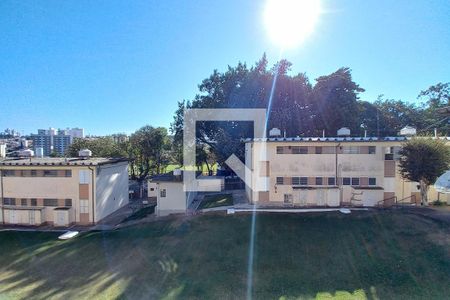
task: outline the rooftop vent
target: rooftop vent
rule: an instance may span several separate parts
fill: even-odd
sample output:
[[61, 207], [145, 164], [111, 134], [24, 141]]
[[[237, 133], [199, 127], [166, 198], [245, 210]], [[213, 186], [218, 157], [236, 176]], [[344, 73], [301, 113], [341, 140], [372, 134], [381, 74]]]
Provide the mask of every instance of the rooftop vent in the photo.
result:
[[351, 133], [349, 128], [345, 127], [340, 128], [337, 132], [337, 136], [350, 136], [350, 132]]
[[92, 151], [88, 149], [83, 149], [79, 151], [79, 157], [87, 159], [88, 158], [92, 156]]
[[269, 131], [269, 136], [273, 137], [276, 136], [281, 136], [281, 130], [277, 128], [274, 128]]
[[411, 136], [416, 135], [417, 131], [414, 127], [408, 126], [406, 126], [400, 130], [400, 135], [405, 136]]

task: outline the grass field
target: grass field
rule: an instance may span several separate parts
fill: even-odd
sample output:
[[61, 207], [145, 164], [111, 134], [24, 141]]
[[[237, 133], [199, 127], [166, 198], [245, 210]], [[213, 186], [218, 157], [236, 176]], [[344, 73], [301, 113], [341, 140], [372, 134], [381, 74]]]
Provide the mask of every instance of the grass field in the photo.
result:
[[[169, 219], [111, 232], [95, 232], [83, 234], [73, 240], [59, 241], [54, 233], [0, 232], [0, 298], [60, 298], [90, 299], [94, 298], [161, 299], [245, 299], [251, 215], [203, 215], [187, 219]], [[264, 214], [257, 215], [253, 298], [258, 299], [378, 299], [448, 299], [450, 283], [450, 246], [448, 225], [413, 215], [406, 215], [396, 212], [361, 212], [343, 216], [337, 213], [304, 215]]]
[[203, 200], [199, 207], [199, 209], [211, 208], [223, 206], [228, 206], [233, 205], [233, 198], [231, 194], [219, 194], [217, 195], [206, 195]]
[[[164, 172], [170, 172], [181, 167], [181, 166], [173, 164], [169, 164], [164, 170]], [[202, 167], [202, 171], [203, 173], [207, 173], [208, 172], [208, 168], [205, 163], [204, 165], [203, 163]], [[211, 170], [213, 170], [213, 172], [216, 172], [218, 167], [218, 166], [217, 162], [216, 164], [212, 165]], [[196, 171], [198, 170], [196, 167]]]

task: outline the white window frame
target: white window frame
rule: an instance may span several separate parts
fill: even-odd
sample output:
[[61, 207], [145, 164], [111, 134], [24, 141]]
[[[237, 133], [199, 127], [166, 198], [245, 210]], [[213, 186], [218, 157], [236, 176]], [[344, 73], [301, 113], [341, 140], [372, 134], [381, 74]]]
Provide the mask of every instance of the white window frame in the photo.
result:
[[89, 200], [85, 200], [81, 199], [79, 200], [80, 212], [81, 213], [89, 213]]
[[90, 180], [90, 171], [88, 170], [79, 170], [79, 183], [82, 184], [89, 184]]

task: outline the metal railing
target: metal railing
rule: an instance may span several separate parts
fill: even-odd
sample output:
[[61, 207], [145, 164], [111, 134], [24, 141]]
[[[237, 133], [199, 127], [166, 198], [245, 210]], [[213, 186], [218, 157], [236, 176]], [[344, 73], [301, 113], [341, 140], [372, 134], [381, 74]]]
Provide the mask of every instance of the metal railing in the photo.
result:
[[390, 207], [396, 204], [397, 202], [397, 196], [391, 196], [393, 197], [386, 198], [377, 202], [377, 206], [380, 207]]
[[[416, 197], [416, 195], [412, 195], [401, 199], [396, 202], [396, 205], [402, 206], [403, 205], [412, 205], [417, 206]], [[407, 203], [407, 200], [411, 200], [409, 201]]]

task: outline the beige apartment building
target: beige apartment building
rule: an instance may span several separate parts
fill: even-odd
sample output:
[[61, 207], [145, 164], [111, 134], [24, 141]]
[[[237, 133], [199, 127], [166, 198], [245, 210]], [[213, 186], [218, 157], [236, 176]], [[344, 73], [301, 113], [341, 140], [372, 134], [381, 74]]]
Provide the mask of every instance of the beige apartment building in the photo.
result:
[[128, 161], [124, 159], [98, 158], [85, 157], [75, 158], [13, 158], [0, 160], [0, 186], [1, 206], [0, 223], [5, 224], [32, 225], [50, 224], [56, 226], [68, 226], [72, 224], [94, 224], [128, 203]]
[[[344, 137], [328, 138], [279, 138], [249, 139], [245, 140], [246, 181], [251, 183], [246, 189], [247, 196], [251, 203], [272, 206], [328, 206], [333, 207], [350, 205], [361, 206], [376, 206], [384, 203], [389, 204], [396, 200], [402, 202], [420, 201], [420, 194], [417, 183], [407, 181], [402, 178], [398, 171], [399, 150], [407, 137], [365, 138]], [[430, 201], [436, 200], [439, 196], [441, 201], [448, 201], [446, 194], [439, 194], [431, 187], [429, 194]]]

